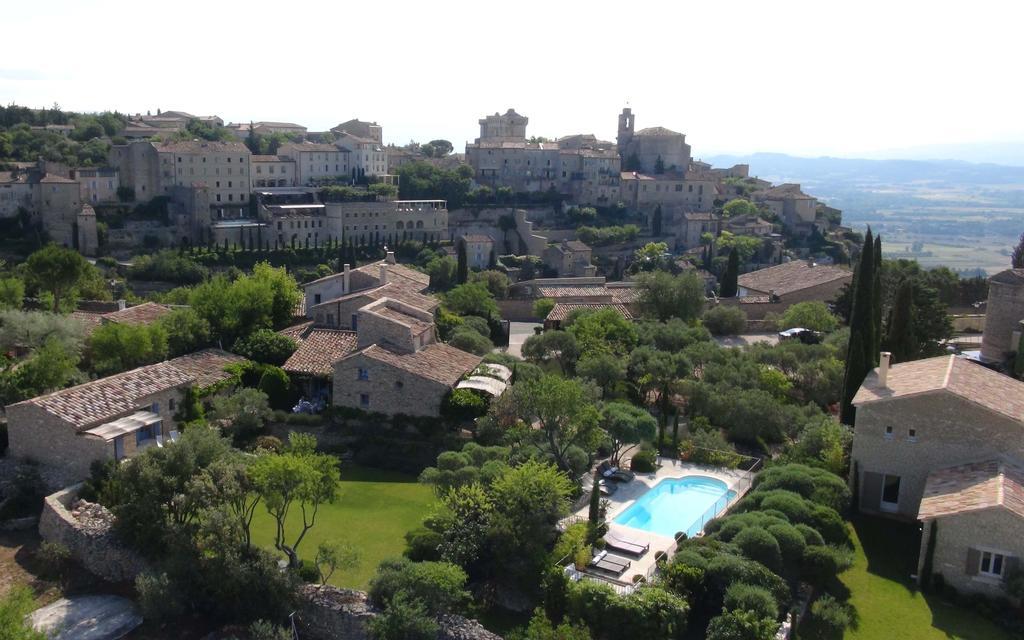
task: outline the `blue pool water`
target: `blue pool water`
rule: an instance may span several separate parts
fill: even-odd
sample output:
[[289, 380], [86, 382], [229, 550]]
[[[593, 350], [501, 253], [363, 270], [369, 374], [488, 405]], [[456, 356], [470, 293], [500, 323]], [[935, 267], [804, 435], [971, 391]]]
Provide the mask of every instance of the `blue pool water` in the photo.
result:
[[731, 491], [723, 481], [704, 476], [689, 476], [662, 480], [643, 495], [632, 505], [613, 520], [617, 524], [673, 538], [677, 532], [685, 532], [688, 537], [694, 537], [708, 520], [728, 505], [736, 495], [736, 491]]

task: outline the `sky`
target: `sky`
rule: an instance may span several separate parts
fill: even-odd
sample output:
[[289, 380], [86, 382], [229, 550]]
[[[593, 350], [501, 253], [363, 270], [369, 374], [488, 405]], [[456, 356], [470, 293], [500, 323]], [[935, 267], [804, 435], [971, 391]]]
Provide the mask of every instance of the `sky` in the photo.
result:
[[115, 109], [127, 113], [177, 109], [199, 115], [217, 114], [226, 121], [290, 121], [321, 131], [353, 117], [381, 123], [386, 143], [450, 139], [458, 150], [479, 134], [478, 118], [511, 108], [529, 118], [528, 135], [553, 137], [586, 132], [613, 141], [620, 110], [630, 105], [638, 127], [663, 126], [686, 134], [695, 156], [766, 151], [798, 155], [907, 156], [916, 148], [981, 143], [1024, 143], [1024, 97], [1019, 30], [1024, 21], [1024, 2], [917, 0], [733, 0], [729, 2], [682, 0], [617, 2], [557, 0], [500, 3], [469, 1], [314, 2], [310, 0], [229, 2], [184, 0], [155, 3], [84, 0], [53, 0], [42, 5], [19, 1], [3, 8], [5, 54], [0, 61], [0, 101], [38, 107], [54, 104], [76, 111]]

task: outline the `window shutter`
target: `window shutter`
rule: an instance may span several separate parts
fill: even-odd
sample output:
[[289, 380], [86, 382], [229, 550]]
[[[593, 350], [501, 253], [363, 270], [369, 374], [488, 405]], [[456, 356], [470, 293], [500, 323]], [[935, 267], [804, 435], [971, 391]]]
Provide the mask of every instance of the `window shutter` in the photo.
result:
[[980, 561], [980, 551], [977, 549], [969, 548], [967, 552], [965, 574], [972, 576], [977, 575], [979, 571]]
[[1004, 562], [1003, 579], [1005, 580], [1013, 575], [1020, 570], [1020, 560], [1018, 557], [1010, 556], [1005, 556]]
[[879, 510], [882, 491], [883, 474], [865, 471], [863, 475], [863, 479], [860, 499], [862, 507], [871, 510]]

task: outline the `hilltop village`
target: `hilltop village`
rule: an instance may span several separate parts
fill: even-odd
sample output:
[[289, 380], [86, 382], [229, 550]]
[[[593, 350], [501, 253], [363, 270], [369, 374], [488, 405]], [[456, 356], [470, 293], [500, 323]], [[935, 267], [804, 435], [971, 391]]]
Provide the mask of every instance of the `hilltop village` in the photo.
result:
[[324, 132], [285, 122], [232, 123], [179, 111], [85, 113], [0, 107], [0, 612], [13, 634], [77, 628], [91, 637], [434, 640], [737, 639], [895, 637], [941, 605], [948, 637], [1016, 638], [1024, 589], [1024, 244], [997, 276], [970, 279], [883, 256], [883, 237], [842, 225], [842, 213], [793, 183], [771, 184], [748, 166], [714, 167], [694, 157], [685, 135], [661, 126], [640, 127], [630, 107], [619, 113], [616, 141], [576, 133], [549, 140], [527, 134], [529, 119], [510, 108], [479, 119], [480, 136], [459, 151], [448, 140], [386, 145], [382, 125], [353, 118]]

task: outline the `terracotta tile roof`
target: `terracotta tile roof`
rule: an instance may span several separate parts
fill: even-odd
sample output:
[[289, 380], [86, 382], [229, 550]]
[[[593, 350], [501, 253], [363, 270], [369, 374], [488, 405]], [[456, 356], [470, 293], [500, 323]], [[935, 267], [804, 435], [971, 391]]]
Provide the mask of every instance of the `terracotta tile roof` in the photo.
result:
[[339, 153], [343, 151], [332, 144], [307, 142], [295, 143], [283, 145], [278, 149], [278, 155], [287, 155], [291, 152], [330, 152]]
[[852, 271], [831, 265], [819, 265], [811, 266], [805, 260], [795, 260], [790, 262], [739, 275], [738, 282], [740, 287], [764, 294], [774, 291], [777, 296], [783, 297], [787, 294], [823, 284], [844, 280], [852, 280]]
[[372, 312], [412, 329], [416, 335], [430, 327], [432, 323], [424, 321], [412, 315], [405, 313], [401, 310], [385, 306], [372, 309]]
[[757, 195], [759, 199], [814, 199], [813, 197], [803, 193], [799, 184], [789, 183], [784, 183], [760, 192]]
[[141, 304], [126, 308], [122, 310], [106, 314], [102, 317], [107, 321], [135, 325], [150, 325], [173, 310], [169, 306], [151, 302], [146, 302]]
[[294, 325], [278, 331], [279, 334], [284, 335], [293, 339], [297, 342], [301, 342], [305, 336], [313, 327], [313, 321], [311, 320]]
[[572, 312], [579, 310], [591, 310], [595, 311], [603, 309], [612, 309], [616, 311], [626, 319], [632, 319], [633, 317], [629, 310], [624, 304], [590, 303], [559, 303], [554, 306], [545, 319], [551, 321], [563, 321], [567, 319]]
[[364, 296], [374, 300], [379, 300], [383, 298], [388, 298], [396, 300], [426, 311], [432, 311], [438, 307], [440, 303], [436, 298], [420, 293], [407, 283], [397, 282], [390, 282], [385, 285], [363, 289], [323, 302], [315, 307], [334, 303]]
[[282, 368], [289, 373], [293, 373], [328, 377], [333, 376], [333, 364], [357, 350], [357, 332], [352, 331], [314, 328], [307, 325], [300, 338], [296, 338], [299, 348], [287, 359]]
[[611, 293], [613, 302], [620, 304], [628, 304], [638, 302], [641, 296], [641, 291], [639, 287], [609, 287], [608, 289]]
[[39, 179], [40, 183], [50, 184], [54, 183], [61, 184], [72, 184], [77, 182], [71, 179], [53, 174], [47, 173]]
[[231, 142], [196, 140], [191, 141], [171, 142], [162, 145], [158, 147], [158, 151], [163, 152], [204, 153], [239, 153], [245, 156], [251, 155], [250, 149], [240, 142]]
[[413, 353], [402, 353], [377, 345], [372, 345], [360, 352], [365, 356], [421, 377], [453, 387], [462, 376], [476, 368], [483, 358], [442, 343], [432, 343]]
[[230, 378], [231, 374], [225, 371], [225, 367], [232, 364], [238, 364], [246, 362], [246, 358], [215, 348], [209, 348], [168, 360], [167, 364], [172, 365], [193, 377], [197, 386], [205, 387]]
[[943, 469], [930, 473], [927, 479], [918, 514], [919, 519], [928, 519], [1001, 506], [1024, 519], [1024, 469], [1014, 464], [997, 460], [991, 460]]
[[401, 264], [389, 264], [382, 260], [377, 262], [365, 265], [352, 270], [371, 276], [379, 281], [380, 269], [380, 265], [387, 264], [387, 269], [389, 282], [396, 277], [414, 284], [421, 285], [423, 290], [429, 286], [429, 275]]
[[70, 317], [79, 321], [84, 325], [86, 335], [90, 334], [98, 327], [102, 324], [103, 313], [96, 313], [87, 311], [77, 310], [71, 313]]
[[655, 126], [642, 129], [634, 133], [635, 136], [681, 136], [682, 134], [660, 126]]
[[602, 285], [593, 285], [591, 286], [549, 286], [539, 287], [539, 291], [542, 297], [550, 298], [573, 297], [607, 297], [611, 295], [608, 289]]
[[93, 381], [25, 401], [35, 405], [69, 423], [78, 431], [101, 421], [110, 419], [135, 409], [142, 398], [191, 383], [194, 377], [166, 361]]
[[276, 155], [252, 155], [250, 159], [251, 162], [282, 162], [281, 158]]
[[885, 388], [879, 385], [877, 369], [868, 374], [852, 402], [857, 405], [943, 390], [995, 412], [1024, 423], [1024, 383], [958, 356], [949, 355], [892, 365], [888, 374]]

